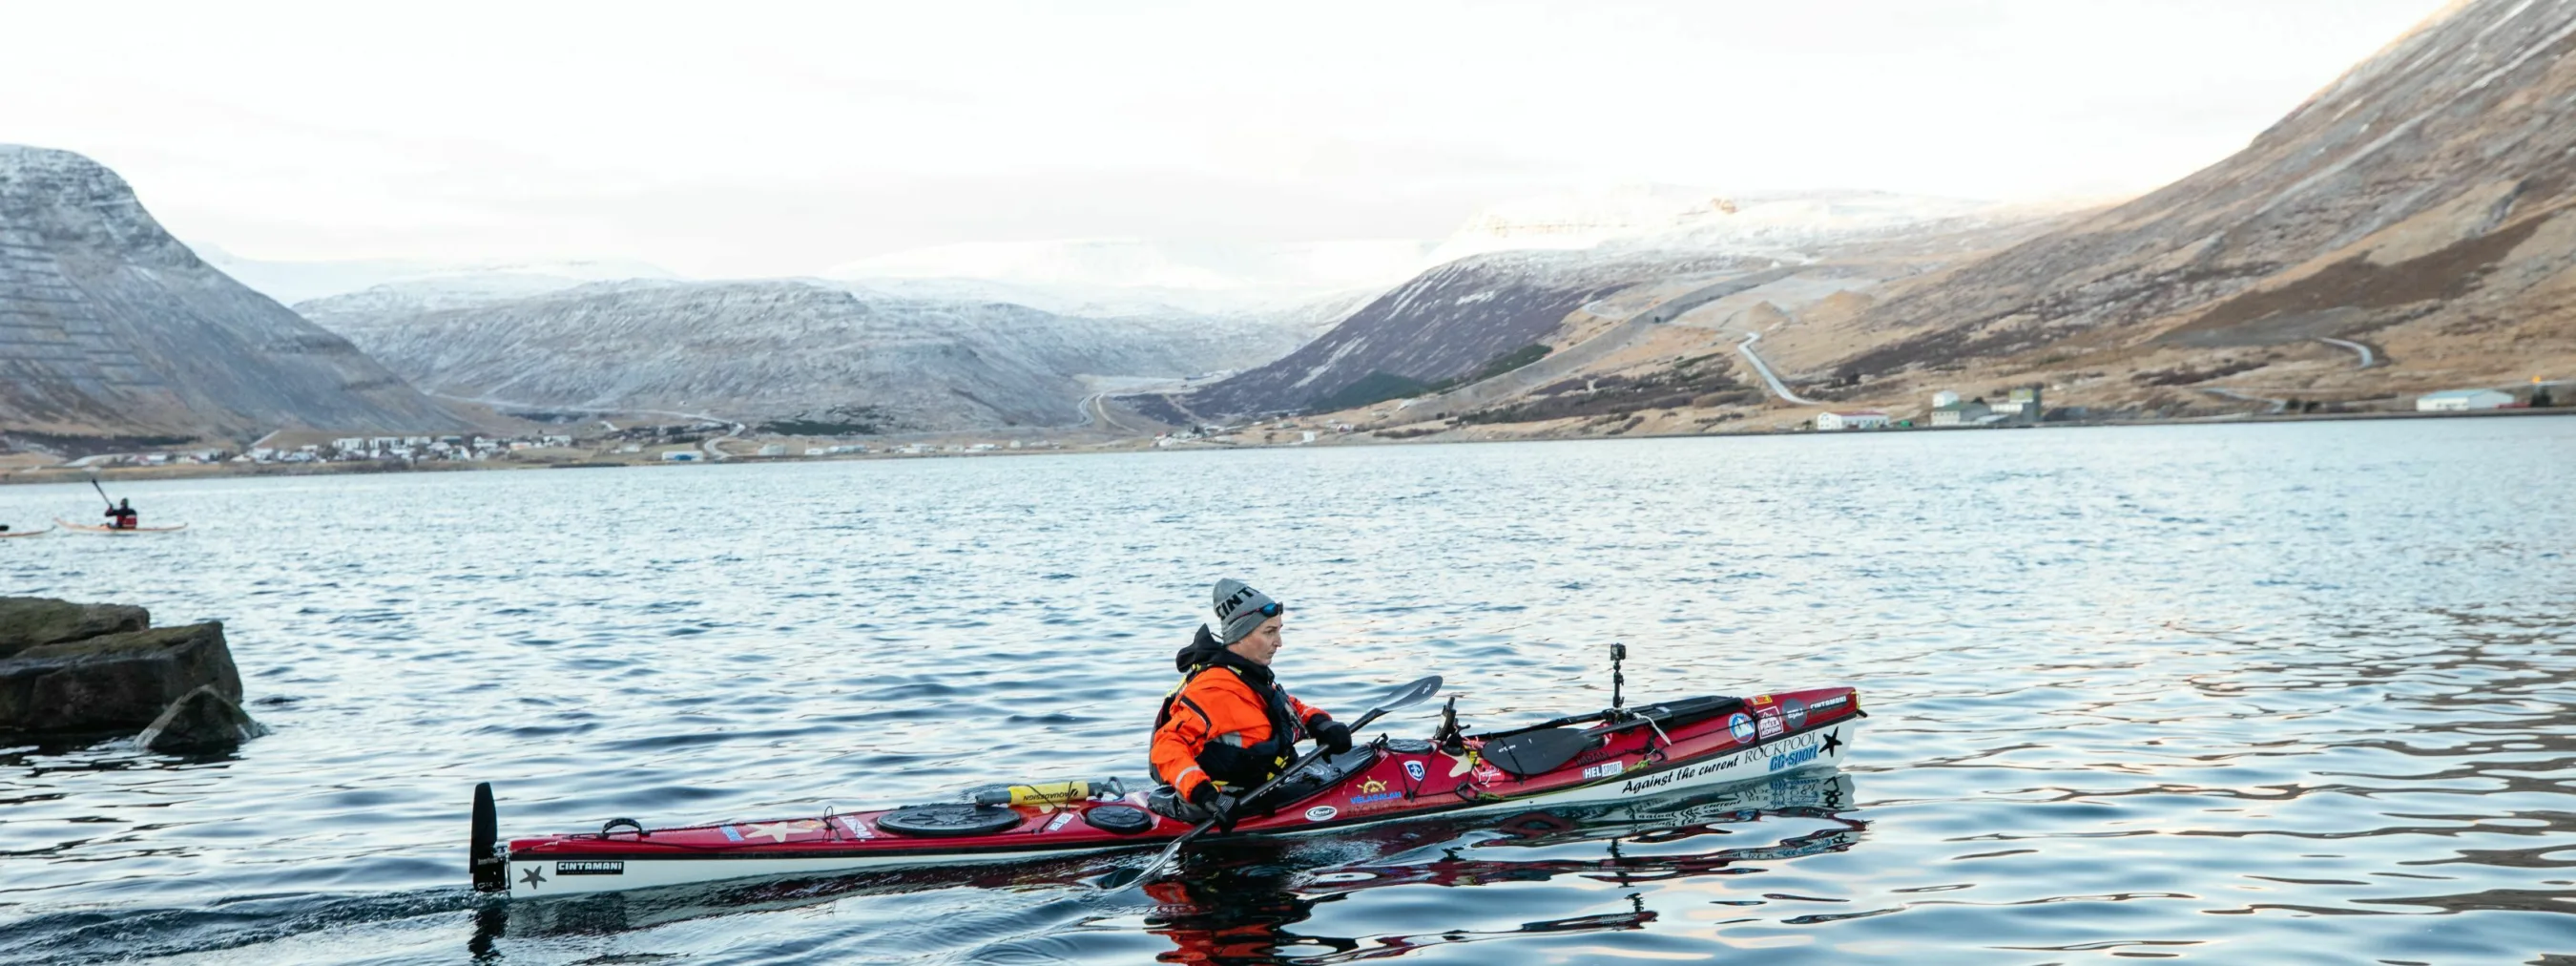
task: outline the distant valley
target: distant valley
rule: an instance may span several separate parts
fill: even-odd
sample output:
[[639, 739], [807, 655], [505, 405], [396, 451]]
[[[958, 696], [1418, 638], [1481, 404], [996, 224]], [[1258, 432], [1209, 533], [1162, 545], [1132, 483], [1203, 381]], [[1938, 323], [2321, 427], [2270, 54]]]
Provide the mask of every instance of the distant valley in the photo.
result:
[[[1609, 185], [1494, 203], [1445, 239], [1235, 243], [1116, 238], [962, 244], [868, 256], [808, 278], [690, 281], [633, 261], [285, 262], [193, 254], [167, 237], [113, 173], [66, 152], [0, 148], [0, 425], [20, 435], [246, 438], [272, 428], [430, 429], [511, 410], [660, 413], [838, 437], [1028, 429], [1103, 442], [1283, 418], [1409, 440], [1794, 430], [1831, 408], [1923, 417], [1936, 390], [1977, 397], [2036, 388], [2060, 411], [2104, 418], [2179, 418], [2331, 408], [2390, 409], [2434, 388], [2504, 389], [2576, 370], [2576, 0], [2475, 0], [2455, 6], [2350, 71], [2233, 155], [2151, 194], [2114, 204], [2004, 205], [1863, 191], [1735, 192], [1654, 183]], [[226, 266], [294, 311], [227, 278]]]

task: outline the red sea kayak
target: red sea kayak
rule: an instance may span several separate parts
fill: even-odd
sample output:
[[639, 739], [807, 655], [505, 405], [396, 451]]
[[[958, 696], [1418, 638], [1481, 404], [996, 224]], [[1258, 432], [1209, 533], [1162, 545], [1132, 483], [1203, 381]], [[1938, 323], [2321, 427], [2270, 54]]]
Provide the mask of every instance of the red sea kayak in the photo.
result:
[[[1423, 816], [1660, 796], [1837, 765], [1850, 753], [1862, 713], [1854, 690], [1839, 686], [1744, 697], [1706, 696], [1608, 711], [1512, 730], [1467, 736], [1448, 724], [1432, 740], [1380, 739], [1318, 761], [1248, 808], [1232, 829], [1235, 835], [1311, 835]], [[1160, 847], [1189, 832], [1196, 824], [1154, 812], [1147, 794], [1111, 782], [1068, 785], [1060, 798], [1020, 795], [1015, 804], [948, 803], [647, 830], [633, 820], [612, 820], [602, 831], [500, 841], [489, 785], [477, 786], [472, 847], [474, 887], [521, 898], [627, 890], [742, 878], [1020, 861], [1113, 850]]]
[[188, 525], [184, 523], [175, 526], [122, 528], [74, 523], [57, 518], [57, 523], [67, 530], [75, 532], [111, 535], [156, 534], [178, 532], [186, 529]]

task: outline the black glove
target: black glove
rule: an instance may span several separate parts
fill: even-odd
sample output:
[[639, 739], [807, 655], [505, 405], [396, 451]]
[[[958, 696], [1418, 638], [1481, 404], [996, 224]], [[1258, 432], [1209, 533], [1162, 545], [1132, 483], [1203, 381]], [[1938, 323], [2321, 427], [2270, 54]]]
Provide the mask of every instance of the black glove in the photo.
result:
[[1218, 789], [1213, 781], [1203, 781], [1191, 789], [1185, 798], [1191, 804], [1203, 807], [1209, 806], [1218, 796]]
[[1309, 730], [1320, 746], [1331, 754], [1339, 754], [1347, 752], [1352, 749], [1352, 736], [1349, 726], [1326, 717], [1315, 723], [1311, 723]]

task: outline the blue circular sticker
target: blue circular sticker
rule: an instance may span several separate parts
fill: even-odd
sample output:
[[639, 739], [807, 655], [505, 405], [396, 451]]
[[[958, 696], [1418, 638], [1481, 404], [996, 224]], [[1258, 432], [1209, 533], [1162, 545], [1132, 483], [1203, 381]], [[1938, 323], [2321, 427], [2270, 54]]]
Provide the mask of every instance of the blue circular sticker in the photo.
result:
[[1742, 713], [1736, 713], [1729, 719], [1728, 728], [1738, 743], [1751, 742], [1756, 734], [1756, 724], [1750, 716]]

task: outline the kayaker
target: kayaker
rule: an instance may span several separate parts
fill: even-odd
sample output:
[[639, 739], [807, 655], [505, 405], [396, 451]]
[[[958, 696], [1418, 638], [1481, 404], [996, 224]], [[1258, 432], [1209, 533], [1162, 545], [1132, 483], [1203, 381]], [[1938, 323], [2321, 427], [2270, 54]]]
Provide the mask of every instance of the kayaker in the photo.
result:
[[139, 514], [131, 508], [130, 500], [120, 500], [117, 505], [107, 509], [104, 514], [111, 519], [110, 527], [114, 529], [130, 530], [138, 528]]
[[[1295, 759], [1295, 743], [1310, 738], [1334, 754], [1351, 748], [1350, 728], [1292, 696], [1276, 683], [1270, 664], [1282, 644], [1283, 606], [1240, 580], [1218, 580], [1212, 591], [1216, 631], [1204, 623], [1174, 661], [1184, 680], [1165, 698], [1157, 718], [1149, 756], [1155, 777], [1172, 788], [1171, 797], [1203, 814], [1214, 806], [1222, 792], [1244, 793], [1271, 779]], [[1158, 794], [1153, 801], [1184, 811]], [[1178, 814], [1173, 816], [1195, 821], [1207, 817]]]

